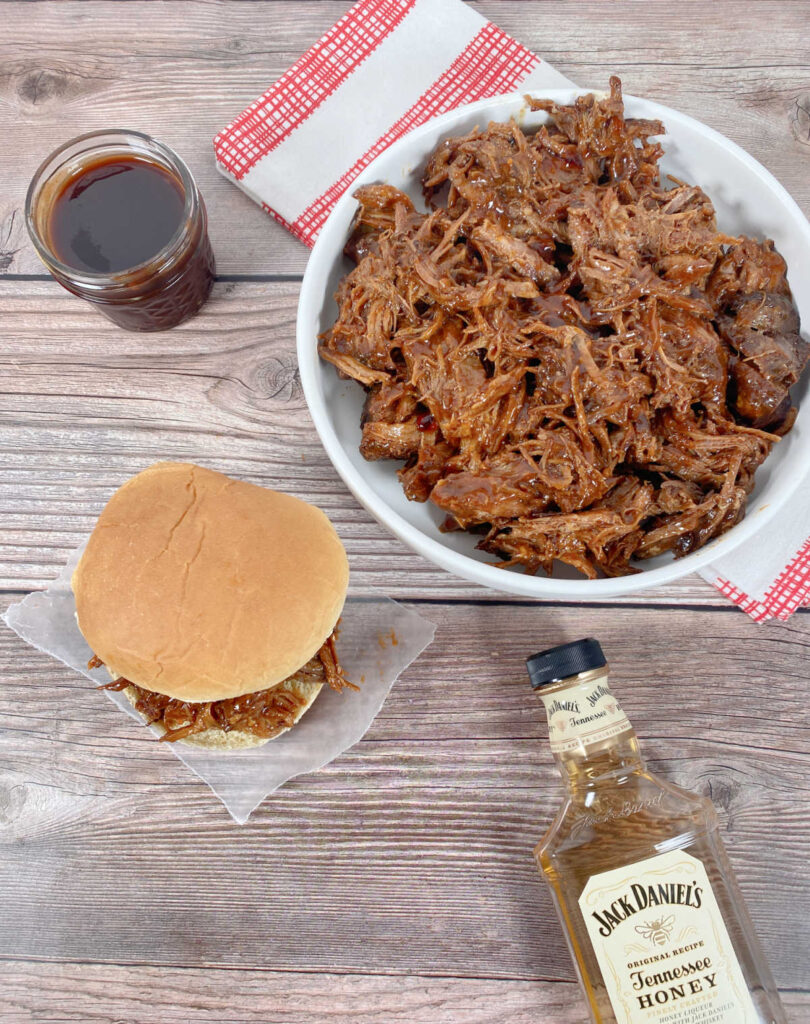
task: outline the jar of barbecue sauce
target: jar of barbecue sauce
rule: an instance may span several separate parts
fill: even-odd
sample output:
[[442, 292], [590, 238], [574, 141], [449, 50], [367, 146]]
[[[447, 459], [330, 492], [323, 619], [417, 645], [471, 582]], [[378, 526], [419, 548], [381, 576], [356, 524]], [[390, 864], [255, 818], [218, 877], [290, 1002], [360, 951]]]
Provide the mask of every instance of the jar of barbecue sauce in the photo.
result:
[[170, 328], [195, 315], [208, 297], [214, 280], [215, 264], [207, 232], [207, 217], [203, 200], [185, 163], [173, 151], [143, 133], [125, 130], [104, 130], [82, 135], [61, 146], [42, 163], [31, 182], [26, 199], [26, 225], [40, 258], [63, 288], [89, 301], [120, 327], [134, 331], [157, 331]]

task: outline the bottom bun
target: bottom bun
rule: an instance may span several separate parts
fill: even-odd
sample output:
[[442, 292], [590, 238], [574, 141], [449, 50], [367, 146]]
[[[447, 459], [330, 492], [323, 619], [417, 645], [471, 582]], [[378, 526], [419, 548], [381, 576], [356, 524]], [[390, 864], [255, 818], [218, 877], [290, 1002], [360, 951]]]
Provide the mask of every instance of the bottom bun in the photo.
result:
[[[227, 732], [220, 729], [208, 729], [174, 742], [210, 749], [229, 751], [260, 746], [290, 730], [286, 727], [271, 737], [260, 737], [249, 731], [231, 730]], [[320, 692], [324, 684], [300, 680], [293, 677], [279, 684], [275, 689], [293, 692], [305, 702], [294, 717], [295, 725], [300, 719], [312, 705]], [[134, 707], [137, 700], [137, 692], [134, 686], [128, 686], [122, 691]], [[159, 723], [154, 723], [156, 727], [165, 731]]]

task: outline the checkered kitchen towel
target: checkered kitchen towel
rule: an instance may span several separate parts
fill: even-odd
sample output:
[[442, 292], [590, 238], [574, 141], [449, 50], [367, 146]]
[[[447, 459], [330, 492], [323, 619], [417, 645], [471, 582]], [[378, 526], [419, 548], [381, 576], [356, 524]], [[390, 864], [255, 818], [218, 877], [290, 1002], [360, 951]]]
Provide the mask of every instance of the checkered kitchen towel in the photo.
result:
[[706, 580], [758, 622], [775, 618], [785, 621], [799, 608], [810, 605], [810, 479], [805, 478], [786, 506], [748, 542], [699, 572]]
[[[505, 92], [571, 86], [571, 81], [459, 0], [360, 0], [261, 97], [251, 104], [214, 138], [217, 167], [305, 244], [312, 245], [336, 201], [358, 175], [379, 153], [414, 127], [459, 106]], [[778, 529], [770, 525], [738, 554], [732, 554], [704, 571], [702, 575], [755, 619], [785, 618], [810, 600], [810, 538], [810, 481], [806, 501], [797, 493], [790, 512], [780, 515]]]
[[394, 141], [435, 116], [476, 100], [521, 89], [564, 87], [574, 84], [459, 0], [361, 0], [269, 89], [214, 138], [218, 168], [302, 241], [311, 246], [334, 205], [361, 170]]

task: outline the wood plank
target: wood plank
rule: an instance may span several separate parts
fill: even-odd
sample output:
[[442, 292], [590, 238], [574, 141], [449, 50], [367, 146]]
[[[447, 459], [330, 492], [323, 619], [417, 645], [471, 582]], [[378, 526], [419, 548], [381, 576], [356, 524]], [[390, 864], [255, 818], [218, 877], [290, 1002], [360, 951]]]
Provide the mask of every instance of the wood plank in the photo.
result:
[[233, 825], [216, 799], [168, 751], [75, 676], [1, 628], [0, 889], [4, 894], [0, 957], [168, 965], [250, 967], [298, 971], [446, 975], [546, 981], [574, 979], [571, 964], [547, 894], [529, 854], [557, 808], [561, 791], [547, 747], [542, 711], [526, 684], [523, 658], [535, 650], [590, 632], [604, 641], [618, 693], [656, 769], [675, 782], [712, 796], [720, 813], [722, 832], [780, 987], [810, 990], [807, 845], [810, 840], [809, 733], [803, 667], [810, 634], [807, 617], [762, 629], [741, 615], [646, 609], [490, 607], [418, 606], [438, 623], [437, 642], [403, 675], [365, 739], [327, 768], [292, 782], [264, 803], [245, 828]]
[[[581, 1024], [586, 1011], [576, 984], [462, 979], [415, 975], [399, 976], [276, 973], [244, 970], [172, 969], [137, 966], [24, 962], [0, 964], [5, 1003], [0, 1009], [0, 1024], [16, 1024], [21, 1020], [75, 1022], [86, 1024], [191, 1024], [206, 1022], [230, 1024], [331, 1024], [336, 1020], [349, 1020], [354, 1024], [490, 1024], [535, 1024], [539, 1021]], [[810, 995], [786, 992], [783, 1000], [791, 1020], [798, 1022], [810, 1015]]]
[[[438, 569], [394, 539], [359, 506], [333, 470], [312, 426], [300, 386], [295, 355], [296, 283], [220, 283], [200, 316], [170, 334], [134, 334], [121, 331], [51, 281], [0, 283], [0, 308], [5, 334], [0, 366], [3, 383], [0, 398], [0, 516], [0, 590], [40, 589], [58, 573], [68, 554], [91, 529], [108, 496], [128, 477], [159, 458], [195, 461], [260, 484], [286, 490], [319, 504], [334, 521], [351, 555], [355, 593], [375, 588], [394, 596], [491, 599], [504, 597]], [[728, 605], [728, 601], [696, 575], [623, 600], [629, 602]]]
[[[137, 966], [31, 963], [0, 963], [5, 1005], [0, 1010], [0, 1024], [14, 1024], [20, 1020], [77, 1021], [87, 1024], [193, 1024], [204, 1021], [225, 1024], [330, 1024], [336, 1020], [349, 1020], [354, 1024], [418, 1024], [495, 1024], [507, 1019], [514, 1024], [534, 1024], [540, 1018], [566, 1024], [580, 1024], [586, 1011], [576, 984], [462, 979], [426, 976], [396, 976], [283, 973], [236, 970], [158, 968]], [[795, 1005], [809, 1005], [801, 995]]]
[[[4, 142], [0, 156], [0, 272], [27, 274], [42, 272], [24, 229], [22, 213], [27, 184], [38, 162], [59, 143], [80, 132], [122, 124], [153, 134], [178, 150], [196, 175], [210, 210], [212, 240], [221, 274], [300, 274], [308, 252], [214, 169], [211, 144], [212, 135], [283, 73], [348, 8], [347, 0], [314, 3], [184, 2], [93, 2], [57, 2], [3, 4], [4, 31], [0, 40], [0, 113]], [[604, 87], [609, 73], [621, 73], [627, 92], [664, 102], [702, 120], [732, 138], [773, 171], [806, 211], [810, 211], [810, 180], [806, 173], [808, 141], [797, 121], [798, 102], [807, 91], [810, 39], [806, 30], [810, 9], [807, 2], [724, 0], [721, 8], [690, 0], [675, 5], [638, 3], [633, 0], [540, 0], [529, 6], [519, 0], [489, 0], [471, 5], [583, 86]]]

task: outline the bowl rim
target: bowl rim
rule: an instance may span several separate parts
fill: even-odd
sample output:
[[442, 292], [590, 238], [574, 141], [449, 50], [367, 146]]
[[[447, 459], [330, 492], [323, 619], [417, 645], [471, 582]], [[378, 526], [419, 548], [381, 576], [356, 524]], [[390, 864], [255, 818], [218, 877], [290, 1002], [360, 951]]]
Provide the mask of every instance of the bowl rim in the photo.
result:
[[[539, 600], [559, 598], [593, 601], [640, 592], [692, 574], [718, 558], [726, 556], [765, 527], [795, 493], [804, 478], [799, 472], [782, 484], [777, 498], [756, 509], [747, 509], [745, 518], [725, 533], [689, 555], [628, 576], [593, 579], [565, 579], [510, 572], [493, 563], [480, 562], [437, 541], [406, 520], [373, 490], [349, 459], [337, 435], [319, 391], [317, 376], [319, 361], [307, 321], [315, 305], [322, 306], [321, 297], [315, 293], [318, 271], [331, 260], [334, 250], [333, 233], [347, 206], [355, 204], [354, 189], [364, 183], [375, 180], [376, 167], [409, 150], [420, 137], [442, 131], [478, 113], [497, 107], [514, 106], [517, 118], [527, 96], [568, 104], [576, 97], [593, 94], [600, 98], [609, 95], [605, 90], [568, 87], [504, 93], [456, 108], [416, 127], [392, 144], [361, 171], [335, 205], [321, 229], [307, 263], [299, 295], [296, 324], [298, 362], [302, 388], [315, 428], [332, 464], [349, 490], [370, 514], [411, 549], [452, 574], [494, 590]], [[735, 142], [691, 116], [654, 101], [628, 94], [623, 101], [643, 105], [652, 117], [667, 123], [677, 122], [711, 140], [742, 162], [785, 206], [810, 249], [810, 223], [784, 186], [760, 163]]]

